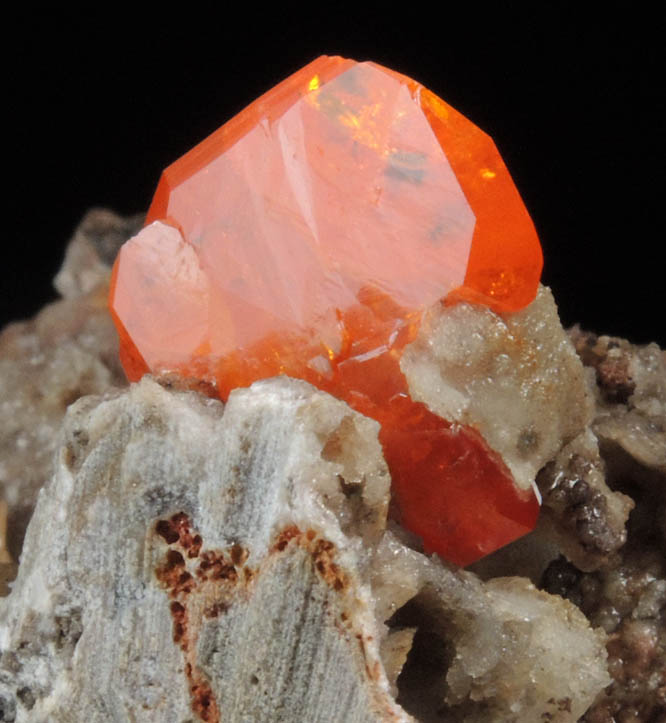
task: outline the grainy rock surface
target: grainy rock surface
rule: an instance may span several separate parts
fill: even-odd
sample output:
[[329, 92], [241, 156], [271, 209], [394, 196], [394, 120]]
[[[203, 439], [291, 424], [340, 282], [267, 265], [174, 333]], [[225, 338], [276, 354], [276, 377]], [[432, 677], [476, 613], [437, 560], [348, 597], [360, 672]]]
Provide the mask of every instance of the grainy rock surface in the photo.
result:
[[[270, 380], [233, 393], [226, 406], [195, 393], [168, 391], [147, 377], [126, 392], [81, 399], [68, 411], [53, 481], [43, 489], [27, 534], [18, 576], [10, 596], [0, 601], [0, 709], [17, 721], [187, 721], [335, 721], [440, 720], [437, 709], [460, 721], [532, 721], [545, 714], [558, 721], [574, 721], [608, 682], [603, 632], [594, 631], [570, 603], [538, 591], [519, 577], [484, 584], [471, 573], [456, 572], [405, 545], [398, 532], [385, 531], [390, 481], [377, 438], [378, 425], [305, 383], [286, 379]], [[447, 653], [423, 666], [424, 636]]]
[[433, 723], [443, 720], [476, 722], [507, 721], [526, 723], [542, 720], [576, 721], [609, 681], [603, 647], [606, 638], [602, 630], [592, 631], [585, 617], [577, 608], [558, 597], [543, 593], [522, 577], [495, 578], [484, 584], [472, 572], [456, 571], [433, 563], [423, 570], [420, 589], [391, 619], [390, 626], [416, 630], [413, 648], [398, 684], [399, 700], [420, 722]]
[[0, 334], [0, 498], [5, 500], [9, 508], [8, 547], [13, 557], [18, 559], [26, 526], [31, 516], [39, 489], [50, 478], [56, 441], [67, 406], [81, 396], [103, 392], [111, 386], [127, 384], [118, 361], [117, 334], [107, 310], [108, 281], [114, 250], [138, 227], [138, 218], [123, 219], [108, 211], [94, 210], [85, 216], [68, 248], [65, 261], [54, 282], [64, 298], [48, 305], [33, 320], [9, 324]]
[[594, 430], [610, 456], [625, 453], [642, 466], [666, 475], [666, 353], [655, 344], [637, 347], [622, 339], [583, 332], [578, 327], [571, 332], [572, 339], [584, 363], [596, 372], [597, 413], [594, 422]]
[[630, 497], [619, 492], [611, 490], [606, 483], [604, 463], [599, 453], [597, 439], [589, 429], [563, 448], [554, 461], [548, 464], [539, 475], [538, 482], [543, 498], [541, 526], [549, 530], [557, 542], [560, 550], [581, 570], [588, 572], [599, 568], [610, 560], [611, 555], [623, 546], [627, 538], [625, 525], [634, 504]]
[[624, 340], [585, 332], [576, 327], [569, 334], [588, 372], [587, 378], [596, 404], [591, 423], [585, 433], [572, 441], [538, 475], [544, 498], [544, 511], [534, 532], [472, 566], [484, 579], [510, 574], [526, 574], [547, 591], [565, 597], [577, 605], [594, 626], [602, 627], [608, 634], [609, 672], [613, 681], [581, 719], [589, 723], [637, 721], [653, 723], [666, 722], [666, 475], [664, 468], [666, 441], [664, 414], [666, 407], [666, 356], [655, 344], [637, 347]]
[[[666, 718], [666, 355], [655, 344], [639, 347], [620, 339], [588, 333], [574, 327], [570, 334], [583, 362], [595, 372], [596, 411], [591, 428], [598, 437], [606, 484], [614, 496], [627, 495], [634, 506], [628, 521], [626, 543], [617, 549], [610, 506], [597, 508], [598, 515], [588, 518], [593, 526], [600, 524], [599, 534], [591, 536], [593, 554], [597, 554], [605, 542], [610, 542], [610, 552], [605, 563], [592, 571], [573, 556], [557, 559], [546, 571], [543, 582], [545, 589], [564, 596], [576, 603], [594, 625], [602, 627], [608, 634], [609, 671], [614, 681], [583, 718], [588, 723], [605, 723], [610, 720], [661, 723]], [[568, 477], [577, 484], [589, 478], [584, 473]]]
[[592, 405], [583, 367], [570, 340], [562, 328], [551, 291], [542, 285], [534, 302], [521, 312], [499, 315], [488, 309], [464, 303], [453, 306], [436, 306], [423, 324], [417, 340], [406, 349], [401, 362], [412, 396], [425, 404], [438, 415], [477, 428], [491, 447], [499, 452], [520, 486], [530, 488], [539, 469], [559, 452], [562, 446], [583, 431], [591, 419]]
[[605, 723], [609, 721], [642, 721], [660, 723], [666, 715], [666, 568], [664, 555], [655, 550], [647, 551], [643, 545], [633, 545], [622, 553], [614, 563], [595, 572], [585, 574], [563, 559], [556, 560], [548, 570], [544, 578], [544, 585], [550, 592], [564, 596], [579, 606], [591, 623], [606, 630], [608, 634], [608, 668], [613, 681], [583, 718], [588, 723]]

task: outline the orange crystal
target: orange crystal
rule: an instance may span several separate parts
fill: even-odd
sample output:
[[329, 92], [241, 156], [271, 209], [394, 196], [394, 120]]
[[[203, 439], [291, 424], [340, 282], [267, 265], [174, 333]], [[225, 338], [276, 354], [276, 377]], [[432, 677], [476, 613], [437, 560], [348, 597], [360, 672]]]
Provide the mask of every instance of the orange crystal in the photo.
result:
[[122, 248], [114, 268], [110, 304], [121, 337], [121, 360], [131, 381], [148, 372], [175, 372], [213, 382], [223, 400], [236, 387], [279, 374], [303, 378], [382, 423], [380, 437], [391, 472], [397, 513], [404, 524], [423, 538], [425, 547], [456, 563], [467, 564], [530, 530], [535, 523], [539, 505], [533, 493], [517, 489], [506, 466], [475, 431], [445, 421], [411, 399], [399, 363], [403, 347], [416, 336], [423, 311], [442, 300], [481, 302], [500, 312], [520, 310], [534, 299], [542, 269], [541, 249], [532, 222], [491, 139], [451, 107], [415, 81], [375, 64], [323, 56], [279, 84], [164, 171], [148, 214], [147, 227]]

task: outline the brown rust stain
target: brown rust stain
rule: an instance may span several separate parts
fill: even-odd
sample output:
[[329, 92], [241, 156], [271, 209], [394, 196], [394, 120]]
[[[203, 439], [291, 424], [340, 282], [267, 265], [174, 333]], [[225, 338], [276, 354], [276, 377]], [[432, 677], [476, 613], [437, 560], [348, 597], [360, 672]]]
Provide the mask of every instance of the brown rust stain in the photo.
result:
[[208, 618], [215, 618], [226, 612], [228, 610], [228, 606], [225, 602], [219, 601], [208, 607], [204, 611], [204, 616]]
[[276, 541], [272, 549], [273, 551], [280, 552], [284, 551], [290, 542], [294, 539], [300, 538], [302, 534], [299, 528], [295, 525], [291, 525], [283, 530], [277, 537]]
[[[197, 666], [196, 655], [196, 637], [204, 619], [217, 618], [226, 612], [235, 587], [241, 579], [247, 584], [253, 579], [254, 571], [244, 565], [250, 553], [240, 545], [234, 543], [227, 552], [216, 550], [203, 550], [203, 538], [192, 530], [190, 519], [185, 513], [179, 512], [169, 518], [156, 521], [155, 530], [168, 546], [161, 564], [156, 568], [156, 576], [165, 588], [170, 599], [170, 611], [173, 623], [173, 641], [181, 648], [185, 660], [184, 671], [187, 678], [193, 712], [205, 723], [220, 723], [220, 711], [209, 682]], [[201, 606], [192, 605], [196, 599], [207, 601], [202, 613], [194, 614]]]
[[232, 561], [234, 565], [238, 566], [242, 565], [247, 561], [248, 555], [248, 549], [243, 548], [240, 544], [236, 543], [231, 546], [229, 553]]
[[231, 557], [227, 558], [223, 553], [215, 551], [206, 551], [201, 553], [196, 570], [197, 577], [201, 580], [224, 580], [232, 583], [236, 583], [238, 579], [238, 573], [236, 565], [232, 562]]
[[167, 520], [159, 520], [156, 524], [156, 532], [169, 544], [173, 544], [178, 543], [180, 547], [185, 550], [189, 558], [195, 558], [199, 553], [202, 543], [202, 539], [200, 535], [191, 533], [189, 517], [184, 513], [180, 511]]
[[[290, 546], [297, 546], [305, 550], [310, 554], [314, 568], [325, 584], [342, 596], [346, 593], [351, 591], [351, 582], [348, 575], [338, 564], [335, 560], [337, 551], [334, 543], [318, 536], [314, 530], [310, 529], [302, 532], [296, 525], [291, 525], [278, 534], [271, 550], [274, 554], [282, 553]], [[355, 635], [363, 662], [366, 675], [370, 680], [377, 681], [381, 675], [381, 666], [378, 660], [373, 660], [366, 646], [366, 642], [371, 642], [373, 638], [359, 633]], [[353, 629], [349, 612], [343, 610], [336, 625], [341, 634], [348, 635]]]
[[318, 536], [314, 530], [310, 529], [303, 532], [295, 524], [287, 527], [279, 533], [272, 548], [273, 553], [283, 552], [291, 544], [295, 544], [309, 552], [316, 570], [323, 581], [337, 592], [342, 592], [350, 588], [350, 583], [347, 575], [334, 560], [336, 552], [335, 544]]
[[[200, 534], [192, 530], [191, 521], [185, 513], [179, 512], [169, 518], [156, 521], [155, 531], [168, 546], [162, 562], [156, 569], [156, 576], [166, 590], [170, 600], [174, 642], [181, 648], [185, 660], [184, 671], [187, 678], [193, 712], [206, 723], [220, 723], [220, 711], [208, 679], [198, 668], [196, 658], [196, 639], [203, 621], [223, 616], [229, 608], [230, 600], [240, 586], [247, 588], [260, 572], [246, 565], [250, 552], [238, 543], [231, 545], [228, 550], [204, 549], [204, 542]], [[289, 525], [278, 534], [270, 551], [273, 555], [281, 553], [291, 546], [297, 546], [309, 552], [315, 570], [320, 579], [334, 591], [342, 595], [351, 590], [351, 583], [348, 575], [335, 560], [337, 551], [333, 543], [319, 536], [315, 530], [309, 529], [302, 531], [295, 525]], [[378, 661], [371, 662], [365, 642], [373, 639], [359, 634], [356, 637], [368, 677], [377, 680], [381, 672]], [[348, 611], [342, 611], [339, 617], [340, 633], [349, 634], [352, 617]]]
[[325, 582], [337, 592], [342, 592], [350, 588], [350, 582], [348, 576], [339, 566], [334, 560], [336, 551], [334, 544], [326, 540], [316, 538], [308, 542], [316, 568]]

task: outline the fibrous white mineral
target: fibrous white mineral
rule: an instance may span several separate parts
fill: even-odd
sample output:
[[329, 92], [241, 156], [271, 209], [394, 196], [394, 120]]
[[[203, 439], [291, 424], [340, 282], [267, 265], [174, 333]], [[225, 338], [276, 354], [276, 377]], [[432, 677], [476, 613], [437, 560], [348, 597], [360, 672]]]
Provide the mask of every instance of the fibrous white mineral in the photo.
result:
[[[547, 712], [556, 721], [574, 721], [608, 682], [603, 639], [569, 603], [536, 590], [520, 578], [483, 583], [473, 574], [457, 572], [409, 547], [385, 526], [390, 482], [377, 437], [377, 424], [305, 383], [286, 379], [269, 380], [232, 393], [227, 406], [194, 393], [169, 391], [147, 377], [126, 391], [81, 399], [69, 409], [57, 453], [55, 476], [42, 491], [28, 530], [17, 579], [9, 597], [0, 600], [0, 710], [17, 721], [267, 721], [429, 721], [429, 710], [445, 707], [469, 721], [534, 721]], [[419, 673], [424, 635], [451, 653]]]

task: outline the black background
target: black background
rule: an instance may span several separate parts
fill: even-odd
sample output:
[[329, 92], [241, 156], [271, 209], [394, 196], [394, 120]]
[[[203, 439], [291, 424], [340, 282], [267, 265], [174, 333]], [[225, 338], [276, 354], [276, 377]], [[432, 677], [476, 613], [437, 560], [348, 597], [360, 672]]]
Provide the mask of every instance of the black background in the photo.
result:
[[97, 14], [23, 17], [5, 26], [5, 115], [10, 127], [5, 133], [4, 169], [6, 178], [0, 323], [30, 315], [54, 295], [50, 285], [71, 232], [89, 206], [107, 206], [124, 214], [147, 209], [161, 170], [269, 87], [322, 53], [374, 60], [416, 78], [492, 135], [533, 217], [545, 251], [544, 282], [554, 289], [563, 322], [666, 346], [664, 261], [659, 258], [664, 242], [663, 82], [658, 69], [663, 53], [661, 18], [636, 4], [604, 4], [584, 16], [575, 4], [469, 3], [463, 7], [444, 3], [436, 15], [417, 5], [338, 5], [283, 5], [267, 14], [256, 6], [228, 7], [214, 14], [203, 14], [202, 6], [181, 7], [170, 17], [164, 7], [151, 20], [118, 14], [111, 5]]

